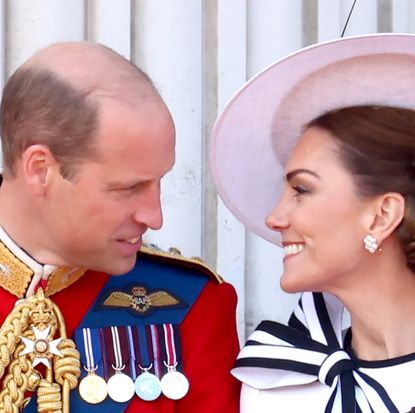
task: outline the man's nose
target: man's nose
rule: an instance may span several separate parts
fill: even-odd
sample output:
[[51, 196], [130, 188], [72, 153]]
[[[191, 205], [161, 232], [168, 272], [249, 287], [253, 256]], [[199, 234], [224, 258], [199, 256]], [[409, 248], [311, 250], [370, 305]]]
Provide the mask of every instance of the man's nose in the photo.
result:
[[156, 230], [161, 228], [163, 222], [163, 218], [160, 195], [160, 189], [159, 185], [156, 187], [150, 188], [146, 193], [138, 202], [134, 215], [134, 219], [137, 223], [146, 225], [149, 228]]

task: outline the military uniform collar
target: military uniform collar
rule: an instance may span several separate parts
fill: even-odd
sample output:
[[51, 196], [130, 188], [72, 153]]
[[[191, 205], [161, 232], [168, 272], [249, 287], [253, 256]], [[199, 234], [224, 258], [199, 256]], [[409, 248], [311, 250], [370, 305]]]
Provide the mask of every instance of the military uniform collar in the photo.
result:
[[34, 294], [38, 286], [43, 286], [46, 297], [62, 290], [75, 282], [87, 271], [83, 268], [78, 268], [58, 267], [53, 265], [43, 264], [36, 261], [15, 243], [4, 230], [0, 226], [0, 287], [8, 291], [19, 298], [29, 297]]

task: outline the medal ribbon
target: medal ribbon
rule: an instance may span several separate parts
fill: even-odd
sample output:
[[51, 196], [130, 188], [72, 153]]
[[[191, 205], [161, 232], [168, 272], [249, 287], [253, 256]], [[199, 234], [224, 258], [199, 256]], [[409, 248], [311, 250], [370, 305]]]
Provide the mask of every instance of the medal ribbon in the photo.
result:
[[[133, 380], [135, 380], [137, 376], [136, 364], [137, 356], [138, 354], [139, 356], [139, 349], [136, 335], [134, 336], [133, 328], [131, 326], [127, 326], [127, 330], [128, 342], [130, 358], [130, 364], [131, 376]], [[138, 349], [138, 352], [136, 352], [136, 349]], [[141, 364], [140, 362], [139, 360], [139, 364]]]
[[136, 327], [136, 330], [138, 338], [138, 352], [140, 355], [140, 366], [143, 368], [149, 368], [152, 363], [152, 358], [149, 352], [146, 330], [145, 326], [141, 325], [140, 325]]
[[114, 370], [118, 371], [122, 371], [129, 376], [130, 371], [129, 360], [129, 350], [127, 332], [126, 327], [120, 327], [112, 326], [101, 329], [105, 344], [107, 357], [108, 357], [108, 368], [110, 367]]
[[168, 366], [176, 366], [177, 361], [175, 344], [174, 341], [174, 332], [171, 324], [163, 324], [164, 340], [164, 344], [166, 351], [166, 361]]
[[146, 330], [151, 341], [151, 348], [153, 352], [154, 374], [159, 378], [161, 378], [163, 371], [163, 367], [161, 363], [161, 359], [160, 336], [159, 331], [156, 325], [151, 325], [146, 327]]
[[101, 359], [101, 344], [98, 329], [83, 328], [76, 331], [75, 338], [76, 343], [79, 350], [81, 358], [81, 362], [87, 371], [90, 372], [97, 370], [102, 370]]
[[118, 327], [112, 326], [111, 329], [111, 333], [113, 345], [115, 360], [115, 368], [118, 369], [123, 369], [125, 368], [125, 364], [123, 358], [120, 339]]
[[162, 344], [163, 355], [163, 359], [165, 363], [169, 367], [180, 368], [179, 364], [181, 364], [181, 347], [180, 343], [179, 336], [178, 326], [170, 323], [167, 323], [160, 326], [159, 325]]

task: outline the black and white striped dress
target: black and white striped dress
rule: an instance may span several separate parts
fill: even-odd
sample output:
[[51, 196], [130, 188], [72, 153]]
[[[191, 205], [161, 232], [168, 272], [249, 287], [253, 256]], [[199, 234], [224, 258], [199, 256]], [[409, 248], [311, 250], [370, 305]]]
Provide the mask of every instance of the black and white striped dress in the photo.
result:
[[380, 361], [362, 361], [354, 357], [350, 349], [350, 332], [344, 335], [342, 329], [343, 305], [333, 295], [318, 293], [304, 293], [287, 326], [282, 324], [270, 321], [263, 321], [250, 337], [246, 345], [241, 351], [232, 374], [243, 382], [241, 398], [241, 413], [301, 412], [316, 413], [386, 413], [409, 412], [415, 404], [415, 353], [393, 359]]

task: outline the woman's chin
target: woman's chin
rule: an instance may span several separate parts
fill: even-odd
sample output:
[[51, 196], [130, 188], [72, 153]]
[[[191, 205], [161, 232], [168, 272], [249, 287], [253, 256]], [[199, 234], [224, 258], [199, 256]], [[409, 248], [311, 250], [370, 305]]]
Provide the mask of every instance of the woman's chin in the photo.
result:
[[297, 293], [305, 291], [304, 284], [296, 280], [291, 277], [285, 276], [283, 275], [280, 280], [280, 286], [283, 291], [287, 293]]

